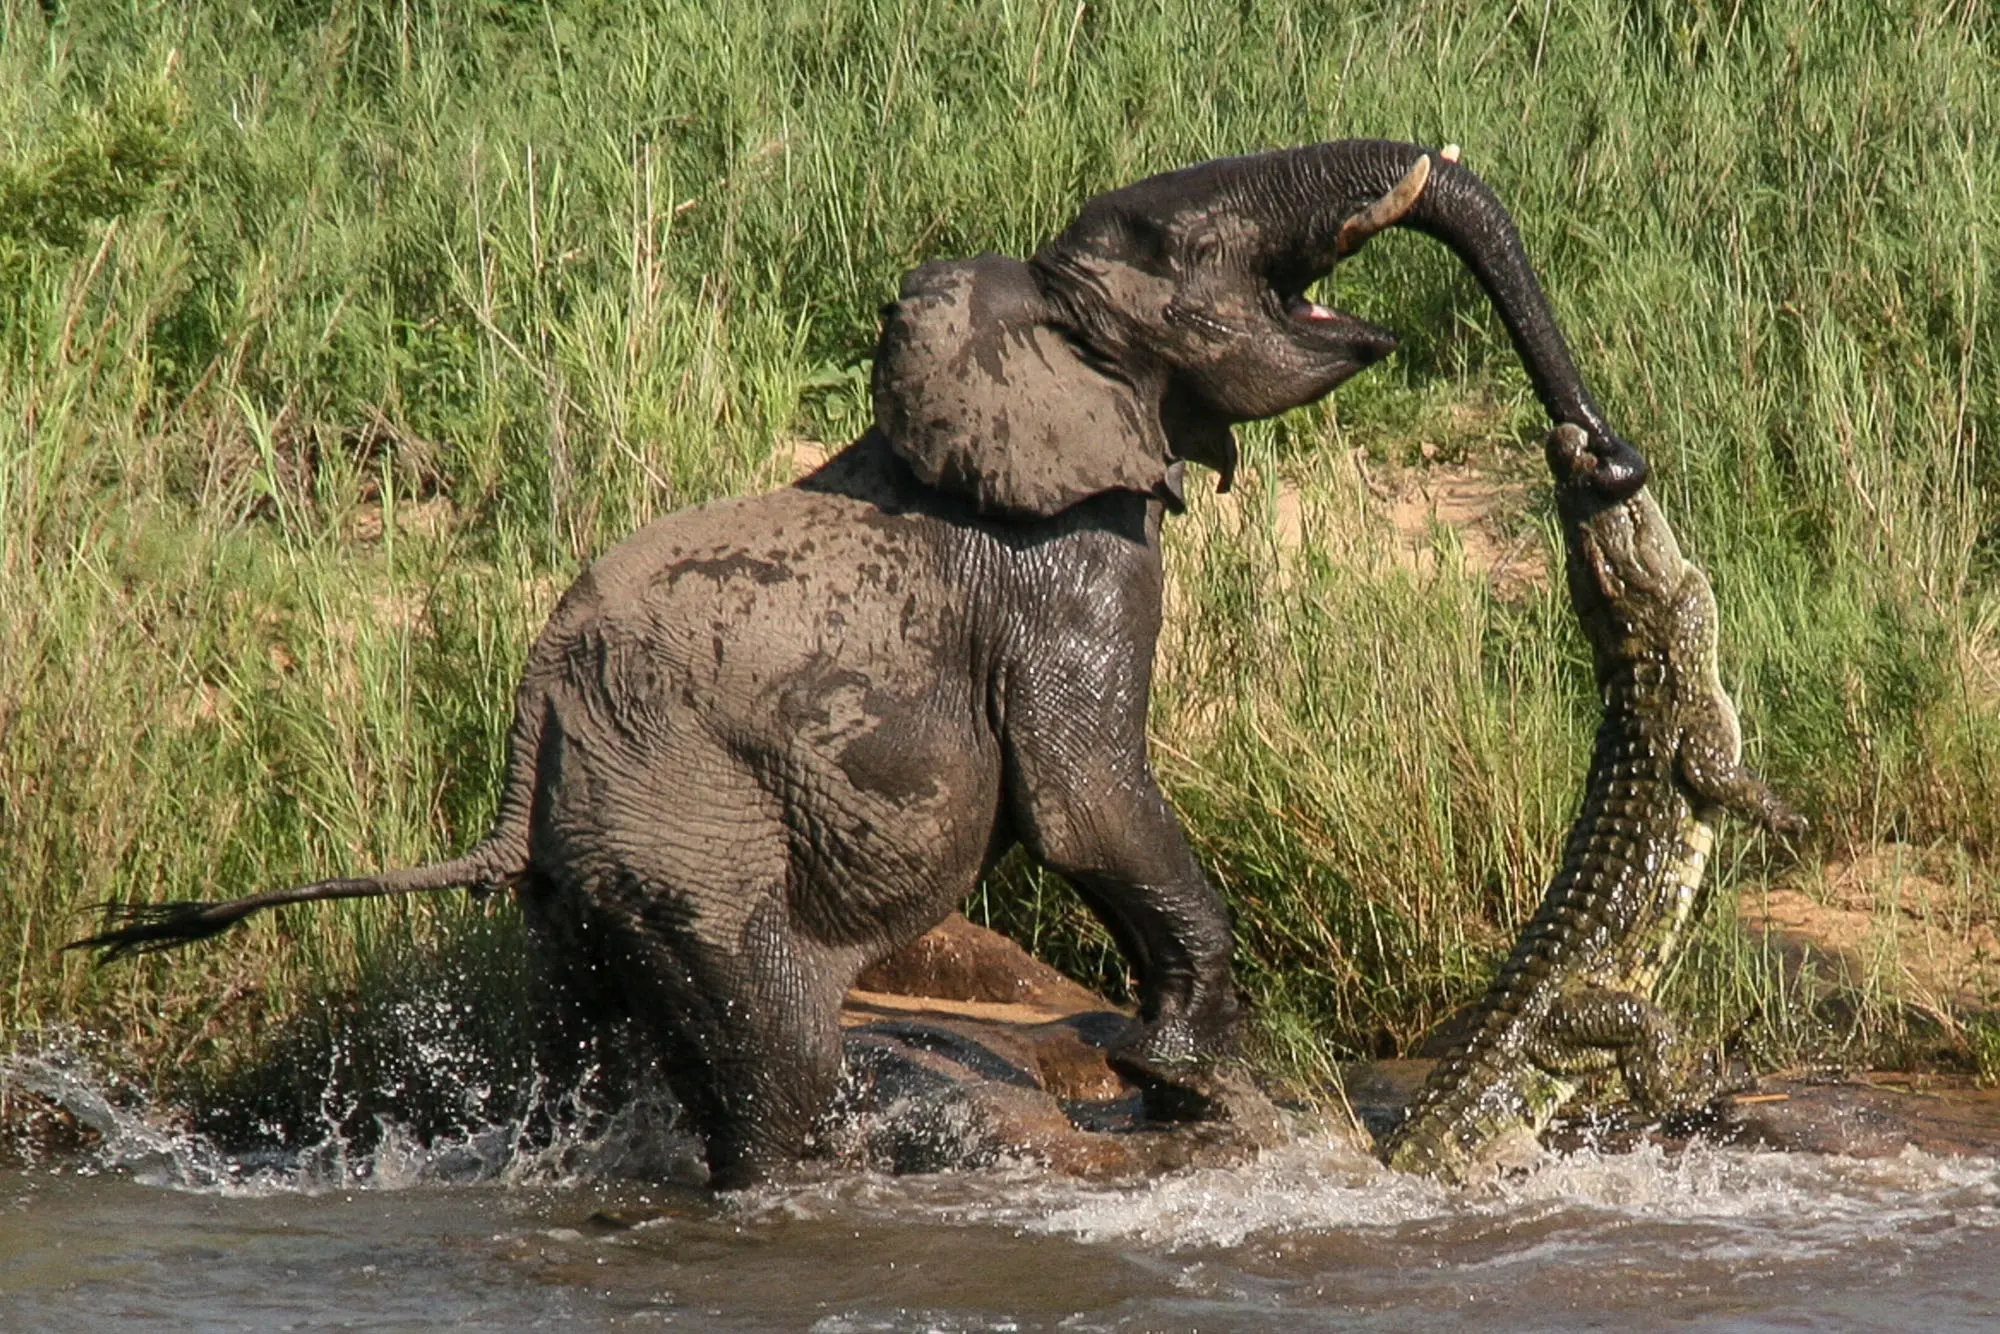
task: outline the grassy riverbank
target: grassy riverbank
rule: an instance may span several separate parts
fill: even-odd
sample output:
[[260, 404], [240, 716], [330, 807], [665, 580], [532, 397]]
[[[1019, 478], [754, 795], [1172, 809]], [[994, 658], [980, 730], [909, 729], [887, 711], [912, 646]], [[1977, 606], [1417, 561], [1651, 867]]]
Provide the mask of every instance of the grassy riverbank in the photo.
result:
[[[199, 1072], [283, 1102], [307, 1051], [395, 1072], [518, 1071], [518, 943], [508, 914], [453, 898], [272, 914], [214, 947], [102, 971], [56, 951], [101, 900], [222, 896], [464, 847], [492, 809], [511, 680], [542, 613], [581, 563], [657, 511], [783, 481], [800, 441], [841, 444], [862, 426], [876, 311], [903, 269], [934, 256], [1031, 249], [1092, 192], [1223, 153], [1352, 134], [1455, 142], [1511, 203], [1606, 411], [1657, 462], [1662, 499], [1721, 595], [1725, 665], [1761, 767], [1815, 822], [1801, 850], [1729, 829], [1716, 872], [1724, 903], [1675, 985], [1713, 1032], [1741, 1029], [1768, 1060], [1936, 1053], [1991, 1060], [1981, 974], [1949, 993], [1896, 949], [1928, 931], [1974, 940], [2000, 915], [2000, 330], [1990, 256], [2000, 247], [2000, 93], [1985, 29], [1938, 3], [1896, 20], [1807, 7], [1632, 4], [1354, 6], [775, 4], [335, 1], [226, 5], [0, 7], [0, 1051], [60, 1024], [85, 1025], [152, 1079]], [[1388, 235], [1335, 278], [1332, 299], [1405, 335], [1403, 352], [1320, 407], [1242, 433], [1254, 475], [1235, 507], [1204, 497], [1171, 539], [1178, 595], [1154, 720], [1161, 771], [1233, 905], [1270, 1053], [1307, 1076], [1344, 1054], [1404, 1050], [1478, 989], [1546, 879], [1581, 780], [1594, 713], [1584, 652], [1560, 594], [1532, 578], [1489, 579], [1450, 524], [1411, 537], [1368, 484], [1413, 495], [1468, 474], [1504, 485], [1489, 531], [1531, 572], [1546, 544], [1533, 400], [1474, 284], [1422, 237]], [[1918, 904], [1889, 877], [1842, 900], [1890, 934], [1855, 947], [1852, 985], [1740, 928], [1728, 903], [1832, 899], [1864, 856], [1937, 888]], [[1112, 962], [1065, 892], [1008, 869], [971, 906], [1087, 976]], [[360, 990], [358, 1025], [316, 1004]]]

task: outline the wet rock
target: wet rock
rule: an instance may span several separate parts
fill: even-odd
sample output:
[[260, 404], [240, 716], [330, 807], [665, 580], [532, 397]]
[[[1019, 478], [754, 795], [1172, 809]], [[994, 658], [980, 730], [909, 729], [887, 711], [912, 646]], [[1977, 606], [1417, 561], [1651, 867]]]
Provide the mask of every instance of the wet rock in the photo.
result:
[[1031, 1005], [1066, 1013], [1112, 1008], [1104, 999], [1035, 958], [1006, 936], [971, 923], [955, 912], [924, 936], [864, 972], [855, 985], [858, 991], [969, 1002]]
[[0, 1076], [0, 1169], [16, 1169], [52, 1159], [72, 1157], [93, 1147], [103, 1139], [100, 1131], [80, 1120], [72, 1111], [43, 1094], [12, 1086], [8, 1080]]
[[1753, 1092], [1725, 1099], [1724, 1132], [1732, 1142], [1779, 1150], [1827, 1153], [1861, 1158], [1891, 1156], [1910, 1146], [1935, 1155], [1990, 1156], [2000, 1152], [2000, 1090], [1976, 1088], [1969, 1080], [1954, 1077], [1877, 1075], [1836, 1081], [1764, 1079]]
[[1341, 1068], [1342, 1093], [1354, 1118], [1370, 1136], [1378, 1141], [1401, 1121], [1406, 1108], [1420, 1090], [1436, 1062], [1432, 1059], [1400, 1059], [1352, 1063]]
[[1189, 1165], [1237, 1163], [1290, 1137], [1288, 1119], [1240, 1071], [1215, 1071], [1193, 1082], [1177, 1115], [1162, 1115], [1162, 1092], [1119, 1071], [1109, 1054], [1137, 1033], [1138, 1020], [1032, 958], [1007, 939], [954, 916], [935, 932], [864, 976], [843, 1010], [848, 1077], [834, 1134], [836, 1153], [898, 1171], [931, 1171], [1011, 1159], [1035, 1160], [1058, 1172], [1097, 1180], [1151, 1173]]

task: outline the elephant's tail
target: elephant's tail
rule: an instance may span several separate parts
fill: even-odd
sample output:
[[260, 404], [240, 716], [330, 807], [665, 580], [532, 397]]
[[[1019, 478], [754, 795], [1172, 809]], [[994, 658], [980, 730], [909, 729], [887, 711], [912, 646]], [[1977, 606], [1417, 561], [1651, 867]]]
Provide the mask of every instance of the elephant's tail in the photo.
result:
[[251, 914], [266, 908], [316, 901], [400, 895], [463, 887], [484, 893], [508, 886], [526, 872], [530, 810], [546, 720], [540, 707], [523, 700], [510, 741], [510, 760], [498, 812], [488, 836], [464, 855], [447, 861], [363, 877], [334, 878], [218, 903], [185, 901], [151, 904], [106, 904], [104, 910], [110, 929], [62, 947], [97, 950], [100, 964], [133, 954], [168, 950], [219, 934]]
[[98, 950], [100, 963], [129, 955], [170, 949], [218, 934], [256, 911], [282, 905], [326, 900], [407, 894], [460, 887], [491, 890], [518, 868], [501, 868], [490, 838], [462, 857], [445, 862], [364, 877], [330, 879], [219, 903], [187, 901], [152, 904], [107, 904], [104, 912], [114, 928], [67, 945], [63, 948]]

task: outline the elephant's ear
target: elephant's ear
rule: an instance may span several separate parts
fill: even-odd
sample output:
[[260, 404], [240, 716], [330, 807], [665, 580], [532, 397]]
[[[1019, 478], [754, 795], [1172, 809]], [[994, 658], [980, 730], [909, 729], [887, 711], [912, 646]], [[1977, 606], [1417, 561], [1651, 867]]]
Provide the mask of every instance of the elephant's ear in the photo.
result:
[[1122, 489], [1177, 498], [1157, 401], [1090, 360], [1049, 318], [1049, 307], [1025, 263], [985, 254], [973, 260], [927, 264], [906, 274], [898, 301], [885, 309], [885, 324], [874, 368], [873, 395], [877, 425], [924, 482], [971, 498], [983, 513], [1046, 517], [1101, 491]]

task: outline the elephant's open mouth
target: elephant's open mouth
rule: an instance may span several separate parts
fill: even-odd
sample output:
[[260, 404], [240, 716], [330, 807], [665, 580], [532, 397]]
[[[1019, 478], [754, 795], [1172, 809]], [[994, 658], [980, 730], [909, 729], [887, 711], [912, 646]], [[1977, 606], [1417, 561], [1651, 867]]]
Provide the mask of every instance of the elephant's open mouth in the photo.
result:
[[1338, 312], [1331, 308], [1312, 301], [1302, 295], [1295, 295], [1285, 299], [1284, 306], [1287, 314], [1294, 319], [1310, 322], [1332, 322], [1339, 318]]
[[1380, 361], [1394, 352], [1398, 341], [1390, 331], [1329, 306], [1316, 302], [1305, 294], [1305, 285], [1278, 284], [1274, 287], [1278, 305], [1302, 348], [1347, 368], [1347, 375]]

